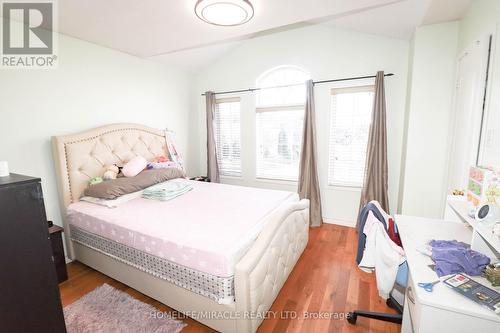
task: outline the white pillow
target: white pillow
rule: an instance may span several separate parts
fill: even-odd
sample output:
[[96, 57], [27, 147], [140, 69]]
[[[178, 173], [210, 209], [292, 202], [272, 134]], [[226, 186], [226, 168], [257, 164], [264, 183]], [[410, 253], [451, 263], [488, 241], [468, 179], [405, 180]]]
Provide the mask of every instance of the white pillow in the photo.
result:
[[110, 200], [99, 198], [92, 197], [88, 196], [84, 196], [80, 198], [80, 201], [88, 202], [91, 203], [109, 208], [115, 208], [124, 203], [137, 198], [141, 197], [143, 191], [138, 191], [136, 192], [135, 192], [120, 196], [119, 198]]

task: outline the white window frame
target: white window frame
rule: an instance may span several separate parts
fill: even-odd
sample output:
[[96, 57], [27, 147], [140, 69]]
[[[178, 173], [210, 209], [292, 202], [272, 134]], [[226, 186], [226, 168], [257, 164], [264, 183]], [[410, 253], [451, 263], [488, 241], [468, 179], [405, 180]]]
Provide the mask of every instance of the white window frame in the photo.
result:
[[[330, 91], [329, 128], [328, 134], [327, 169], [327, 186], [334, 188], [340, 188], [357, 190], [361, 189], [363, 185], [364, 179], [362, 179], [360, 183], [356, 182], [352, 182], [336, 181], [332, 175], [332, 171], [330, 170], [334, 167], [331, 164], [333, 159], [331, 155], [334, 154], [334, 144], [332, 134], [334, 118], [335, 114], [334, 105], [334, 96], [337, 94], [347, 93], [364, 92], [374, 92], [375, 88], [374, 83], [365, 83], [367, 84], [352, 86], [345, 86], [333, 88]], [[365, 159], [366, 157], [366, 147], [365, 149]], [[371, 112], [370, 114], [370, 121], [371, 119]], [[372, 108], [370, 111], [373, 112]]]
[[[255, 153], [256, 153], [255, 160], [255, 176], [257, 181], [266, 182], [272, 182], [289, 183], [294, 184], [298, 183], [299, 174], [297, 169], [297, 178], [293, 179], [286, 177], [281, 178], [277, 177], [266, 176], [259, 173], [259, 148], [258, 144], [259, 140], [258, 133], [259, 129], [256, 120], [255, 135], [255, 142], [256, 146]], [[259, 113], [269, 112], [292, 111], [301, 111], [305, 112], [305, 99], [303, 103], [263, 105], [259, 104], [260, 100], [258, 93], [256, 96], [256, 118]], [[277, 71], [281, 71], [287, 69], [300, 71], [310, 78], [310, 74], [300, 67], [292, 65], [282, 65], [271, 69], [261, 74], [257, 80], [257, 87], [261, 87], [261, 83], [267, 76], [272, 74]], [[290, 82], [290, 86], [299, 86], [301, 83]], [[277, 89], [265, 85], [261, 88], [268, 89]], [[283, 88], [288, 85], [280, 86], [277, 88]], [[305, 88], [305, 80], [304, 82], [304, 90]]]
[[240, 158], [239, 171], [233, 172], [227, 172], [221, 167], [222, 163], [220, 162], [221, 152], [219, 148], [220, 139], [217, 137], [220, 133], [220, 125], [217, 121], [218, 115], [214, 114], [214, 127], [216, 146], [217, 158], [219, 166], [219, 173], [221, 177], [228, 178], [242, 178], [243, 173], [242, 148], [242, 142], [241, 119], [242, 115], [241, 108], [241, 97], [228, 97], [226, 98], [222, 98], [216, 99], [216, 113], [218, 112], [218, 105], [226, 103], [239, 103], [239, 140]]
[[[274, 177], [262, 175], [259, 175], [258, 158], [259, 154], [258, 150], [259, 148], [257, 144], [258, 140], [259, 140], [257, 136], [258, 127], [256, 125], [256, 163], [255, 168], [256, 174], [256, 179], [260, 181], [274, 181], [294, 183], [298, 183], [299, 174], [297, 172], [297, 179], [293, 179], [286, 177]], [[260, 113], [270, 112], [293, 111], [305, 111], [305, 104], [295, 104], [291, 105], [285, 105], [266, 107], [256, 107], [256, 116]]]

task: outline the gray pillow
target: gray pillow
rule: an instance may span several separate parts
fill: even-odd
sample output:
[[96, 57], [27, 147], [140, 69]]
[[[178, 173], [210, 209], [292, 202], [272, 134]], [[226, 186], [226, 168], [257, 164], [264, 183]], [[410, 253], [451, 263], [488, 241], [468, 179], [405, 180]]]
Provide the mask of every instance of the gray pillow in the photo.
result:
[[172, 167], [173, 168], [157, 169], [147, 170], [143, 171], [136, 176], [128, 178], [127, 177], [123, 177], [112, 180], [105, 181], [94, 185], [90, 185], [84, 192], [84, 196], [88, 196], [96, 198], [111, 200], [115, 199], [123, 195], [139, 191], [156, 184], [172, 179], [185, 177], [185, 173], [180, 169]]

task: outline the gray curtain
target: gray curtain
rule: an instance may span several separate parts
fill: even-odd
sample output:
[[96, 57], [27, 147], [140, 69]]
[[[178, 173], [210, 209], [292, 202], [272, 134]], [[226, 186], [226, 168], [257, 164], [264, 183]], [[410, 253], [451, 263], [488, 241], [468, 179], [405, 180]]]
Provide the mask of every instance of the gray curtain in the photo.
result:
[[360, 203], [360, 211], [370, 200], [377, 200], [385, 211], [389, 213], [388, 190], [388, 174], [387, 151], [386, 114], [385, 92], [384, 83], [384, 71], [379, 71], [376, 76], [374, 98], [374, 103], [368, 141], [366, 157], [364, 180]]
[[316, 149], [317, 151], [316, 138], [315, 114], [313, 82], [311, 79], [306, 82], [306, 100], [302, 144], [300, 161], [299, 182], [298, 190], [300, 198], [306, 198], [310, 200], [310, 225], [315, 227], [322, 224], [321, 202], [317, 168]]
[[206, 113], [207, 135], [207, 175], [211, 182], [220, 183], [219, 168], [217, 158], [215, 138], [214, 127], [214, 118], [216, 107], [216, 101], [214, 92], [210, 91], [205, 92], [206, 100]]

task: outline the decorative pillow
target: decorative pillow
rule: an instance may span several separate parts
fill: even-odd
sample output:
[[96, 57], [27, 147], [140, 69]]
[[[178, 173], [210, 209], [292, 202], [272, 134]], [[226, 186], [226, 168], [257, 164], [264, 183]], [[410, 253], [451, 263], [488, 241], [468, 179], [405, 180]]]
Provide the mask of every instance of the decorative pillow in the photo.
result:
[[147, 169], [155, 169], [170, 168], [174, 167], [176, 168], [180, 168], [179, 164], [175, 162], [169, 161], [165, 161], [167, 162], [149, 162], [147, 165]]
[[146, 168], [148, 163], [146, 159], [141, 156], [137, 156], [133, 158], [123, 166], [122, 171], [123, 175], [126, 177], [133, 177], [137, 175]]
[[129, 178], [125, 177], [115, 179], [89, 186], [84, 192], [84, 196], [112, 200], [124, 195], [142, 190], [153, 185], [172, 179], [185, 177], [184, 171], [178, 168], [167, 168], [165, 169], [158, 169], [146, 170], [138, 174], [137, 176]]

